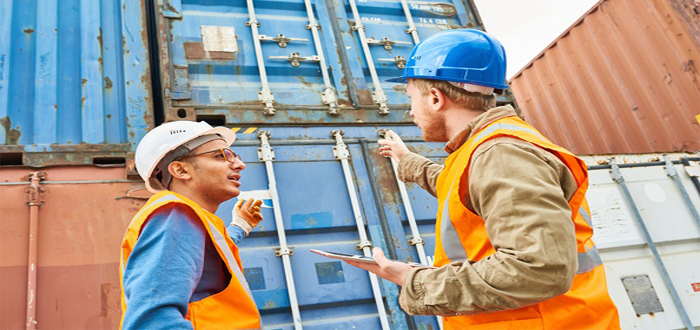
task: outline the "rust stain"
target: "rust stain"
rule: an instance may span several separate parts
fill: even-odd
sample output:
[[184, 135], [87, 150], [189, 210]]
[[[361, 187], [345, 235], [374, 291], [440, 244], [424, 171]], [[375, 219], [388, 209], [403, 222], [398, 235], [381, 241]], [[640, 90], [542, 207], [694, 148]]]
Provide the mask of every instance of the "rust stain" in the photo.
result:
[[236, 59], [236, 53], [230, 52], [211, 51], [206, 51], [203, 46], [203, 42], [184, 42], [183, 45], [186, 59], [193, 60], [225, 60], [230, 61]]
[[314, 85], [310, 82], [306, 81], [304, 77], [302, 76], [297, 76], [301, 83], [307, 87], [311, 88]]
[[107, 89], [111, 89], [113, 87], [113, 83], [109, 77], [106, 77], [104, 78], [105, 82], [105, 88]]
[[103, 44], [102, 29], [100, 26], [99, 31], [99, 33], [97, 37], [97, 38], [99, 44], [101, 50], [103, 46]]
[[364, 105], [370, 104], [374, 104], [373, 99], [372, 101], [371, 91], [367, 89], [358, 89], [357, 92], [357, 96], [360, 104], [366, 104]]
[[87, 83], [89, 81], [85, 78], [84, 77], [81, 81], [82, 86], [83, 85]]
[[0, 123], [5, 129], [6, 140], [5, 144], [10, 145], [17, 145], [21, 136], [21, 132], [18, 127], [13, 129], [11, 124], [11, 120], [7, 116], [0, 119]]
[[29, 35], [31, 35], [34, 31], [35, 33], [35, 30], [31, 28], [27, 28], [23, 30], [23, 32]]

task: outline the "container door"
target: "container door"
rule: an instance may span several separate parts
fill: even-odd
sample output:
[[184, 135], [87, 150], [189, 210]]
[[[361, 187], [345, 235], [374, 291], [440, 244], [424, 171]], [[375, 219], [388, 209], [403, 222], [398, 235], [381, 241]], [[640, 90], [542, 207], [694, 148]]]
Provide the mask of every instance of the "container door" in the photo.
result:
[[165, 114], [175, 118], [183, 118], [176, 113], [179, 108], [198, 107], [237, 109], [257, 109], [269, 115], [280, 109], [313, 108], [330, 110], [332, 99], [336, 106], [349, 106], [350, 102], [345, 84], [341, 83], [345, 78], [339, 62], [337, 49], [325, 2], [318, 0], [270, 1], [232, 1], [166, 0], [159, 9], [162, 30], [159, 42], [165, 43], [162, 54], [166, 99], [170, 99], [170, 107], [177, 108]]
[[[239, 244], [245, 274], [258, 307], [262, 312], [265, 328], [292, 329], [294, 324], [289, 288], [286, 282], [285, 267], [281, 257], [276, 255], [280, 246], [280, 235], [275, 224], [274, 208], [281, 212], [285, 238], [293, 254], [289, 255], [302, 328], [307, 329], [350, 328], [363, 329], [383, 329], [369, 273], [342, 262], [311, 253], [309, 249], [320, 249], [352, 254], [363, 254], [357, 247], [361, 242], [356, 219], [360, 217], [370, 243], [390, 252], [394, 247], [386, 244], [386, 226], [377, 208], [382, 203], [376, 191], [376, 180], [370, 170], [374, 165], [368, 157], [368, 148], [376, 149], [376, 127], [317, 127], [248, 127], [239, 129], [239, 138], [232, 148], [243, 157], [247, 167], [242, 173], [242, 196], [263, 199], [268, 207], [263, 208], [264, 222]], [[398, 305], [398, 287], [390, 282], [380, 281], [380, 291], [390, 327], [394, 329], [406, 329], [413, 318], [407, 318]], [[359, 214], [353, 208], [342, 164], [333, 153], [338, 141], [330, 136], [332, 130], [343, 130], [343, 142], [348, 146], [351, 178], [359, 205]], [[269, 140], [274, 150], [273, 165], [279, 202], [276, 206], [269, 183], [267, 166], [259, 160], [258, 148], [261, 144], [258, 134], [261, 130], [270, 132]], [[222, 204], [217, 213], [226, 223], [230, 222], [235, 199]]]
[[350, 60], [352, 72], [358, 91], [358, 98], [362, 106], [371, 106], [380, 110], [383, 104], [393, 109], [408, 109], [410, 105], [405, 95], [405, 85], [387, 82], [385, 80], [400, 75], [414, 45], [421, 40], [433, 34], [450, 29], [467, 28], [478, 28], [472, 6], [458, 0], [438, 1], [388, 1], [344, 0], [341, 4], [334, 6], [337, 16], [346, 18], [338, 24], [344, 43], [347, 47], [347, 55]]

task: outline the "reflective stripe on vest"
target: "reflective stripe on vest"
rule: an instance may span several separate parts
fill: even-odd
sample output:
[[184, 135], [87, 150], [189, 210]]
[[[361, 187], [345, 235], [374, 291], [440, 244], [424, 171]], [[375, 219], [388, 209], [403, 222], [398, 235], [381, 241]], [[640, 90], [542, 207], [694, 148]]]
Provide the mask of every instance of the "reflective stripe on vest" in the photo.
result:
[[[171, 195], [166, 195], [154, 201], [154, 202], [147, 206], [142, 207], [140, 211], [132, 218], [132, 222], [139, 218], [143, 212], [147, 210], [151, 205], [156, 205], [156, 204], [168, 201], [180, 200], [177, 196]], [[125, 259], [123, 253], [122, 254], [120, 259], [120, 263], [121, 273], [123, 274], [125, 270]], [[128, 299], [124, 294], [124, 300], [128, 305]]]
[[214, 236], [214, 243], [223, 251], [226, 258], [237, 279], [241, 284], [247, 293], [251, 300], [254, 300], [248, 284], [244, 276], [241, 272], [240, 268], [224, 237], [218, 230], [212, 226], [210, 229]]
[[592, 228], [593, 228], [593, 226], [590, 214], [587, 212], [583, 206], [582, 205], [579, 209], [579, 213], [584, 219], [588, 225]]
[[[443, 249], [447, 257], [452, 261], [466, 261], [468, 257], [450, 217], [448, 207], [448, 203], [451, 192], [450, 190], [444, 205], [441, 220], [441, 237]], [[577, 274], [585, 273], [590, 271], [597, 266], [602, 264], [602, 260], [596, 247], [595, 247], [584, 253], [578, 253], [578, 267]], [[582, 206], [578, 212], [586, 221], [592, 227], [590, 217]]]
[[[464, 261], [468, 258], [467, 254], [462, 245], [456, 229], [453, 224], [450, 218], [448, 205], [451, 193], [451, 188], [444, 203], [442, 215], [441, 228], [442, 241], [443, 249], [447, 257], [452, 261]], [[469, 147], [480, 144], [483, 140], [494, 132], [500, 129], [530, 133], [537, 136], [546, 141], [548, 141], [541, 134], [527, 127], [522, 127], [510, 124], [498, 123], [493, 123], [477, 134]], [[597, 266], [602, 264], [602, 260], [595, 245], [591, 250], [578, 254], [578, 266], [577, 274], [585, 273], [590, 271]], [[590, 215], [582, 205], [578, 211], [581, 216], [592, 229], [593, 226]]]
[[451, 221], [449, 213], [449, 203], [448, 203], [451, 193], [451, 189], [448, 193], [447, 198], [443, 207], [441, 226], [441, 233], [443, 249], [448, 258], [453, 261], [466, 261], [468, 258], [466, 251], [463, 246], [456, 230], [456, 229]]
[[475, 137], [473, 142], [471, 143], [470, 148], [479, 143], [487, 136], [499, 129], [505, 129], [515, 131], [520, 131], [529, 133], [537, 136], [541, 138], [545, 141], [548, 141], [542, 135], [535, 131], [531, 129], [514, 125], [508, 124], [499, 123], [495, 123], [490, 125], [486, 128], [479, 132]]
[[[239, 281], [251, 299], [254, 299], [246, 279], [241, 272], [240, 268], [223, 235], [214, 226], [210, 226], [210, 229], [214, 236], [213, 244], [216, 244], [220, 251], [223, 251], [226, 260], [231, 267], [237, 280]], [[169, 201], [183, 201], [175, 195], [166, 195], [152, 202], [148, 207], [144, 207], [135, 215], [133, 219], [138, 219], [143, 212], [147, 210], [150, 206]], [[125, 270], [124, 257], [122, 256], [120, 263], [122, 274]], [[125, 301], [128, 303], [128, 298], [124, 296]]]

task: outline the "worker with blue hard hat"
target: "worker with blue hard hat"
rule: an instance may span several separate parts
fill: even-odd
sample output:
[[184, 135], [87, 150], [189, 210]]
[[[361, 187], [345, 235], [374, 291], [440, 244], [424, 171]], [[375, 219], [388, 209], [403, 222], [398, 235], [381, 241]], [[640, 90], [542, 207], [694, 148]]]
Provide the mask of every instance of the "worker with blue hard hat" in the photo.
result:
[[432, 35], [415, 46], [401, 76], [389, 81], [407, 83], [406, 91], [411, 100], [410, 113], [426, 141], [446, 142], [445, 149], [449, 154], [442, 166], [410, 151], [396, 133], [389, 131], [387, 138], [379, 140], [381, 154], [394, 159], [398, 164], [399, 179], [416, 183], [438, 199], [434, 268], [412, 266], [387, 259], [381, 249], [374, 248], [375, 264], [348, 262], [354, 266], [366, 269], [401, 286], [399, 301], [402, 308], [411, 315], [441, 315], [446, 329], [619, 329], [619, 316], [607, 290], [605, 273], [600, 256], [591, 238], [593, 233], [590, 212], [585, 196], [588, 184], [587, 164], [570, 152], [554, 144], [518, 116], [511, 105], [496, 106], [495, 93], [507, 89], [505, 50], [501, 43], [489, 34], [478, 30], [460, 29]]

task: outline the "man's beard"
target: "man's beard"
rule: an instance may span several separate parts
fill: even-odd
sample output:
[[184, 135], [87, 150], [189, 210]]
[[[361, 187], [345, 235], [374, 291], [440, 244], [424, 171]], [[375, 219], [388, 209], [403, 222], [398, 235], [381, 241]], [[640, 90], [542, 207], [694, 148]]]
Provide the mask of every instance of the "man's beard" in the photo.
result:
[[447, 133], [447, 126], [443, 116], [433, 114], [425, 117], [425, 121], [421, 128], [422, 129], [423, 139], [428, 142], [445, 142], [449, 141], [449, 137]]

